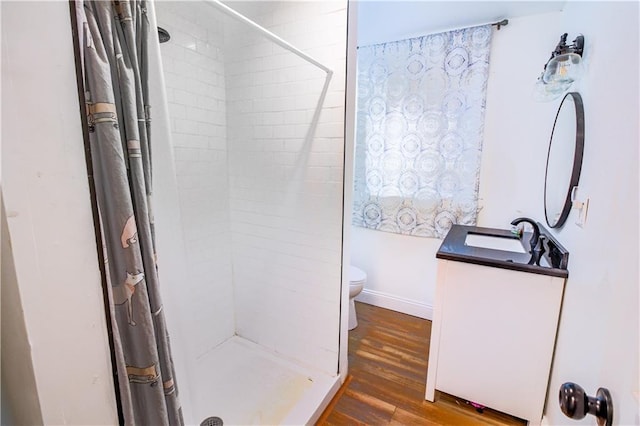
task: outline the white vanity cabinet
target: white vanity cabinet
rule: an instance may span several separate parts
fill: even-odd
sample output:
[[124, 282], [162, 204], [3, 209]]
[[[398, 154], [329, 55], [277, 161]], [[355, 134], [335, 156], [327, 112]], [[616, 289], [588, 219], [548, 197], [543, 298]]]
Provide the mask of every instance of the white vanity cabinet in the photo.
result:
[[539, 424], [542, 418], [548, 385], [565, 282], [564, 277], [515, 270], [439, 258], [434, 311], [429, 357], [426, 392], [426, 400], [433, 401], [437, 390], [528, 420], [532, 424]]

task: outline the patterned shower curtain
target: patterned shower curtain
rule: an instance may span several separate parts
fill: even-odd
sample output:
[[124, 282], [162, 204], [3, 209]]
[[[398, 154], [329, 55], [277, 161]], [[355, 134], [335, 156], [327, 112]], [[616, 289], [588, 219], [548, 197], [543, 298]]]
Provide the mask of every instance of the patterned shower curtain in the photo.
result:
[[115, 355], [124, 421], [128, 425], [182, 425], [183, 419], [177, 393], [168, 335], [159, 291], [151, 203], [151, 146], [149, 138], [150, 110], [148, 101], [147, 62], [147, 43], [155, 39], [155, 31], [149, 31], [146, 1], [85, 1], [79, 11], [79, 24], [90, 146], [106, 262]]
[[475, 224], [478, 210], [478, 185], [492, 26], [488, 25], [358, 48], [357, 114], [353, 224], [362, 227], [401, 234], [442, 238], [453, 224]]

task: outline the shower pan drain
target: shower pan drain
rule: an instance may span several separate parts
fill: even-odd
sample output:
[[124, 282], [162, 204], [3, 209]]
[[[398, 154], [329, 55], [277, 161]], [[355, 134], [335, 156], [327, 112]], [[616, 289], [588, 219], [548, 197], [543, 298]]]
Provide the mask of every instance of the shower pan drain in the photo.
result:
[[222, 426], [223, 422], [221, 418], [217, 417], [208, 417], [200, 423], [200, 426]]

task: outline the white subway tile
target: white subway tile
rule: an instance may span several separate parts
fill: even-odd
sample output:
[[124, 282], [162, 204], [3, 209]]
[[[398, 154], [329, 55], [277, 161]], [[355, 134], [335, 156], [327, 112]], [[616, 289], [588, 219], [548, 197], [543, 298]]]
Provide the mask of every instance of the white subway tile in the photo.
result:
[[[206, 301], [231, 291], [230, 252], [234, 254], [235, 332], [294, 357], [312, 360], [318, 366], [334, 366], [337, 355], [337, 314], [333, 312], [339, 300], [343, 131], [344, 72], [336, 69], [313, 140], [304, 143], [324, 82], [322, 71], [239, 25], [225, 30], [228, 46], [220, 51], [221, 26], [206, 31], [197, 30], [195, 52], [182, 48], [162, 49], [169, 73], [178, 72], [167, 84], [171, 92], [173, 132], [183, 223], [193, 264], [192, 282], [196, 286], [194, 308], [205, 309]], [[304, 46], [321, 56], [338, 59], [344, 56], [344, 43], [338, 36], [346, 24], [345, 3], [303, 2], [275, 4], [242, 4], [245, 9], [258, 13], [260, 20], [297, 46]], [[212, 323], [230, 321], [220, 317], [224, 313], [234, 324], [233, 305], [220, 302], [219, 315], [206, 311], [197, 320]], [[215, 337], [213, 332], [190, 345], [206, 352]], [[180, 18], [182, 27], [203, 23], [203, 15]], [[329, 66], [344, 66], [344, 62], [334, 61]], [[216, 280], [211, 280], [210, 269], [216, 270]], [[296, 318], [296, 327], [289, 326], [290, 318]]]

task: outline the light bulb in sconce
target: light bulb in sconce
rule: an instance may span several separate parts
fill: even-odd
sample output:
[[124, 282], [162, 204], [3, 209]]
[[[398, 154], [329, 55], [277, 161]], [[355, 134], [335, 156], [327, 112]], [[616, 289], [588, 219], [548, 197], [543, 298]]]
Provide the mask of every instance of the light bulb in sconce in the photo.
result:
[[582, 76], [583, 72], [582, 60], [581, 56], [575, 53], [565, 53], [557, 56], [551, 59], [547, 65], [543, 77], [544, 83], [551, 83], [555, 82], [564, 83], [571, 83], [577, 80]]

